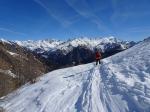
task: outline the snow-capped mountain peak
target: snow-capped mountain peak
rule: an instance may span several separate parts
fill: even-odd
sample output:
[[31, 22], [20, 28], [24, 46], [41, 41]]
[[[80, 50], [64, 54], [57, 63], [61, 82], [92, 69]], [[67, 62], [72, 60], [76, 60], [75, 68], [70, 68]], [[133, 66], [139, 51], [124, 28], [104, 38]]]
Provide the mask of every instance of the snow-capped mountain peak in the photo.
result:
[[[88, 47], [86, 48], [93, 49], [97, 47], [97, 46], [101, 44], [102, 45], [104, 46], [105, 45], [109, 43], [112, 45], [113, 43], [118, 44], [121, 46], [123, 46], [125, 45], [121, 43], [122, 41], [114, 37], [102, 38], [93, 38], [95, 39], [91, 38], [84, 37], [80, 38], [76, 38], [71, 40], [69, 40], [57, 46], [57, 49], [60, 49], [66, 51], [67, 54], [72, 49], [75, 47], [82, 46]], [[103, 49], [103, 47], [100, 48]]]
[[1, 38], [0, 41], [6, 43], [11, 44], [11, 42], [5, 39]]
[[145, 41], [150, 41], [150, 37], [149, 37], [145, 39], [143, 40]]
[[66, 52], [64, 53], [67, 53], [73, 49], [75, 47], [81, 46], [85, 46], [90, 49], [93, 49], [99, 45], [99, 44], [104, 45], [110, 43], [110, 44], [117, 43], [115, 44], [120, 44], [120, 46], [124, 46], [125, 42], [124, 43], [124, 44], [120, 42], [124, 42], [112, 36], [111, 37], [101, 38], [90, 38], [84, 37], [72, 39], [70, 39], [66, 41], [51, 40], [51, 39], [42, 40], [32, 41], [34, 40], [22, 41], [15, 41], [18, 45], [23, 46], [33, 51], [39, 49], [43, 52], [46, 51], [62, 50]]
[[25, 47], [33, 51], [39, 49], [43, 52], [46, 51], [50, 50], [54, 48], [60, 44], [62, 43], [62, 41], [52, 40], [49, 39], [45, 40], [39, 40], [35, 41], [31, 40], [25, 41], [14, 41], [19, 45]]

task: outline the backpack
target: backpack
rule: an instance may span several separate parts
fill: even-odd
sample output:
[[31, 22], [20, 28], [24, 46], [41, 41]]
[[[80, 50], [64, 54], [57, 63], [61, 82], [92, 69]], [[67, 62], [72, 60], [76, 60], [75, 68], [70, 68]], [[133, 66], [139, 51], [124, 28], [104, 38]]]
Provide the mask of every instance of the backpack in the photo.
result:
[[101, 57], [101, 56], [100, 52], [96, 52], [96, 59], [100, 59]]

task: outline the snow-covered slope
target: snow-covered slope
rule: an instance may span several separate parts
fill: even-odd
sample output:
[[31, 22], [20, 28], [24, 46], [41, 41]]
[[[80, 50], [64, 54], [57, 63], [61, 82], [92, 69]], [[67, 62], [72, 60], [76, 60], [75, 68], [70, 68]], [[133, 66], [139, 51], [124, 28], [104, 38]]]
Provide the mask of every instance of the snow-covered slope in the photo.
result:
[[5, 97], [3, 102], [0, 103], [0, 106], [4, 108], [8, 112], [150, 112], [150, 51], [150, 40], [148, 39], [129, 49], [118, 54], [103, 60], [102, 59], [103, 63], [101, 65], [97, 66], [93, 63], [57, 70], [49, 73], [39, 79], [39, 81], [34, 84], [28, 84], [19, 89], [13, 93]]

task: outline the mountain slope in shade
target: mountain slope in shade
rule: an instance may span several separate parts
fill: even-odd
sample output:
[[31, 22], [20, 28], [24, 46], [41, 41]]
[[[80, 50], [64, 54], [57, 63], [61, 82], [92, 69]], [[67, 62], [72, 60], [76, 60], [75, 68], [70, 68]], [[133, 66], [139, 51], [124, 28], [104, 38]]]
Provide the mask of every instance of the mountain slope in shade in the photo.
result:
[[[29, 81], [36, 78], [36, 77], [46, 73], [48, 71], [47, 69], [48, 67], [41, 62], [36, 58], [35, 57], [31, 52], [24, 48], [12, 42], [7, 41], [3, 40], [0, 40], [0, 97], [5, 95], [11, 92], [15, 89], [19, 87]], [[31, 64], [32, 62], [32, 66]]]
[[39, 81], [36, 83], [31, 85], [27, 84], [21, 88], [9, 95], [0, 99], [4, 99], [0, 104], [1, 107], [8, 112], [30, 112], [28, 111], [35, 112], [68, 112], [150, 112], [150, 59], [149, 61], [150, 53], [150, 40], [148, 39], [131, 48], [118, 54], [103, 60], [101, 65], [97, 66], [93, 63], [57, 70], [49, 73], [44, 76], [40, 77]]

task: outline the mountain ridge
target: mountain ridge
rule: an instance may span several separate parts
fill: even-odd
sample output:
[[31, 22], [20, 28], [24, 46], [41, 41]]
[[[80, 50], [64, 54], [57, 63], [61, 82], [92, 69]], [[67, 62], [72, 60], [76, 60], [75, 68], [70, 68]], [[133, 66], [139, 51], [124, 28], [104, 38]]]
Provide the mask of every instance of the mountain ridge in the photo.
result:
[[95, 59], [95, 49], [97, 49], [101, 51], [102, 53], [102, 57], [105, 58], [114, 54], [120, 52], [129, 48], [135, 45], [136, 43], [137, 42], [129, 41], [123, 41], [111, 36], [112, 37], [100, 38], [93, 38], [83, 37], [79, 38], [69, 39], [65, 41], [46, 39], [48, 40], [40, 40], [32, 41], [34, 40], [22, 41], [11, 41], [23, 47], [24, 47], [32, 52], [38, 58], [44, 63], [51, 67], [53, 69], [61, 68], [71, 66], [93, 62]]
[[[72, 47], [76, 47], [80, 45], [80, 46], [83, 45], [87, 46], [90, 45], [90, 47], [96, 47], [98, 44], [103, 43], [103, 44], [106, 43], [122, 43], [120, 42], [124, 43], [122, 42], [127, 43], [131, 42], [129, 41], [123, 41], [116, 38], [112, 36], [111, 37], [101, 38], [92, 38], [84, 37], [80, 38], [82, 37], [79, 38], [69, 39], [65, 41], [56, 40], [52, 39], [53, 40], [49, 39], [51, 40], [40, 40], [32, 41], [34, 40], [22, 41], [13, 41], [16, 42], [18, 45], [23, 46], [30, 49], [31, 50], [33, 50], [41, 48], [41, 49], [45, 48], [49, 48], [50, 49], [45, 49], [45, 51], [52, 50], [52, 48], [54, 48], [53, 50], [58, 49], [56, 50], [60, 49], [59, 50], [63, 49], [61, 50], [67, 50], [64, 48], [67, 48], [70, 44]], [[47, 44], [45, 45], [45, 47], [43, 43]], [[36, 45], [37, 44], [39, 45]], [[51, 45], [53, 46], [50, 46]]]

